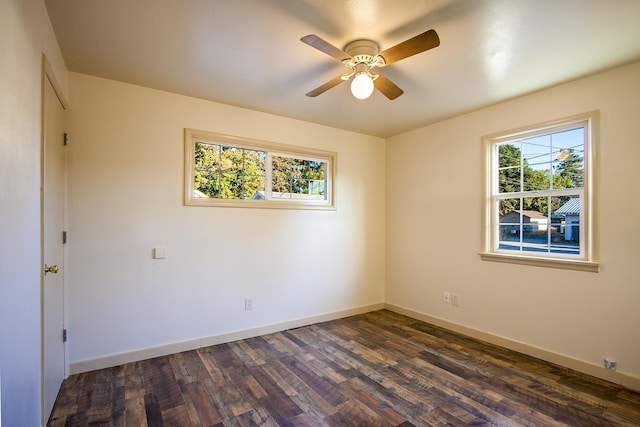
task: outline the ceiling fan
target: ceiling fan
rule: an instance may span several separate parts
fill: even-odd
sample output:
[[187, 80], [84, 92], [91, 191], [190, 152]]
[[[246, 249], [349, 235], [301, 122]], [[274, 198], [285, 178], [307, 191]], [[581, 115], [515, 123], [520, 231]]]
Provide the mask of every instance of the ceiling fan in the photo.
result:
[[301, 41], [327, 54], [340, 61], [348, 67], [348, 72], [329, 81], [307, 93], [306, 96], [315, 97], [323, 93], [337, 85], [352, 78], [351, 90], [354, 96], [359, 99], [367, 99], [373, 91], [374, 87], [391, 100], [395, 99], [403, 94], [403, 90], [382, 74], [378, 72], [372, 73], [373, 68], [380, 68], [414, 55], [436, 47], [440, 45], [440, 41], [436, 32], [432, 29], [409, 39], [381, 52], [377, 43], [371, 40], [364, 39], [356, 40], [350, 43], [342, 50], [313, 34], [302, 37]]

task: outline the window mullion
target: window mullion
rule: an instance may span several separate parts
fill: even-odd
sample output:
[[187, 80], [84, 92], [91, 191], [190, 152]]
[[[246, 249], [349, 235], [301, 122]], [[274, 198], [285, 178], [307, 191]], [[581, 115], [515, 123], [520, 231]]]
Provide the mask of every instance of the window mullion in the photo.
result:
[[272, 196], [273, 166], [272, 167], [273, 160], [273, 156], [272, 152], [268, 151], [267, 156], [265, 167], [265, 200], [271, 200]]
[[551, 232], [552, 228], [551, 223], [551, 215], [552, 217], [551, 207], [552, 201], [551, 196], [548, 196], [547, 199], [547, 239], [548, 244], [547, 251], [549, 253], [551, 253], [552, 234]]
[[[520, 147], [520, 180], [519, 185], [520, 189], [519, 193], [523, 193], [524, 191], [524, 156], [522, 147], [523, 145], [521, 141], [519, 145]], [[523, 208], [522, 203], [522, 199], [521, 202], [520, 209], [522, 210]]]

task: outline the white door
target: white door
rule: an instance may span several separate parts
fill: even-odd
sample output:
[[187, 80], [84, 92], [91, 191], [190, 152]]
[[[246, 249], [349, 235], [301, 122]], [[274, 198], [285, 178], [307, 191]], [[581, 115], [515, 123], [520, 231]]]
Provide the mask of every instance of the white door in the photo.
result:
[[65, 351], [63, 337], [64, 287], [63, 289], [64, 261], [63, 232], [64, 228], [65, 186], [64, 119], [64, 107], [48, 78], [44, 77], [44, 129], [42, 173], [42, 300], [42, 372], [43, 380], [42, 391], [43, 395], [42, 406], [43, 426], [47, 422], [65, 374]]

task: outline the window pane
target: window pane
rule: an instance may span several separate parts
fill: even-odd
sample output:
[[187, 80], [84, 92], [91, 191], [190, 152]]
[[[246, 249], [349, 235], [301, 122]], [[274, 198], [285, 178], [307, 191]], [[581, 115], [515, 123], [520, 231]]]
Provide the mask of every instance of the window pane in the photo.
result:
[[498, 147], [498, 160], [499, 164], [498, 171], [498, 185], [499, 193], [517, 192], [521, 191], [522, 180], [521, 171], [522, 171], [521, 164], [521, 149], [519, 148], [519, 144], [500, 144]]
[[196, 172], [194, 179], [194, 198], [218, 198], [219, 196], [220, 175], [216, 173], [212, 173]]
[[579, 197], [577, 196], [555, 196], [551, 197], [551, 202], [550, 211], [552, 215], [552, 220], [554, 217], [554, 213], [564, 205], [573, 197]]
[[311, 180], [324, 180], [325, 170], [325, 163], [317, 161], [303, 160], [301, 163], [301, 175], [304, 179]]
[[511, 168], [503, 169], [499, 170], [499, 192], [502, 193], [521, 192], [521, 167], [509, 167]]
[[537, 169], [541, 167], [546, 168], [550, 163], [551, 158], [550, 149], [550, 135], [544, 135], [523, 139], [521, 142], [523, 162], [525, 164], [532, 168]]
[[220, 182], [220, 198], [225, 199], [242, 199], [243, 188], [242, 181], [236, 174], [222, 174]]
[[292, 171], [290, 163], [291, 159], [287, 157], [278, 156], [274, 155], [272, 158], [272, 170], [273, 176], [284, 177], [289, 177], [292, 175]]
[[265, 176], [246, 176], [244, 184], [244, 199], [264, 199], [265, 185]]
[[325, 194], [325, 184], [326, 162], [304, 160], [302, 164], [302, 178], [306, 180], [307, 194], [316, 196]]
[[194, 165], [194, 198], [214, 198], [218, 197], [219, 185], [219, 163], [220, 145], [199, 142], [195, 142]]
[[200, 142], [195, 142], [195, 166], [196, 170], [216, 170], [219, 168], [219, 164], [220, 146], [218, 145]]
[[519, 250], [520, 246], [520, 236], [521, 232], [520, 217], [520, 209], [521, 201], [519, 198], [507, 199], [498, 201], [499, 223], [499, 236], [498, 249], [506, 249]]
[[[564, 196], [560, 198], [548, 197], [517, 198], [501, 200], [497, 203], [501, 213], [499, 217], [498, 231], [499, 235], [497, 249], [531, 252], [537, 252], [580, 255], [580, 229], [581, 225], [580, 216], [580, 195], [576, 194], [572, 196]], [[560, 202], [560, 207], [556, 209], [552, 208]], [[547, 215], [551, 211], [551, 218]], [[548, 207], [550, 202], [552, 207]]]
[[325, 187], [326, 187], [325, 182], [324, 180], [311, 180], [309, 183], [309, 193], [310, 195], [319, 196], [325, 196], [326, 192]]
[[295, 194], [308, 194], [308, 183], [309, 185], [308, 180], [303, 179], [298, 176], [297, 176], [292, 179], [291, 184], [291, 192]]
[[528, 212], [532, 218], [536, 217], [535, 220], [537, 223], [546, 222], [548, 221], [549, 207], [549, 197], [545, 196], [541, 197], [526, 197], [522, 199], [522, 208], [524, 212]]
[[508, 199], [503, 199], [498, 202], [498, 210], [500, 217], [500, 222], [519, 222], [517, 221], [512, 221], [513, 215], [505, 217], [504, 216], [512, 212], [519, 212], [521, 208], [521, 198], [510, 198]]
[[248, 175], [265, 176], [266, 152], [262, 151], [250, 150], [247, 149], [243, 150], [244, 158], [244, 173]]
[[510, 225], [503, 225], [501, 224], [499, 228], [500, 238], [498, 245], [498, 249], [505, 250], [521, 250], [520, 232], [520, 228], [518, 226]]
[[223, 172], [228, 173], [233, 173], [238, 174], [242, 172], [243, 168], [243, 149], [234, 147], [221, 147], [221, 168]]
[[521, 151], [519, 147], [513, 144], [507, 143], [498, 145], [498, 152], [499, 162], [498, 167], [503, 168], [515, 166], [520, 166], [521, 162]]
[[582, 188], [584, 185], [584, 155], [585, 133], [584, 128], [580, 128], [559, 132], [552, 135], [552, 149], [554, 154], [553, 169], [554, 173], [553, 180], [554, 188]]
[[549, 252], [549, 228], [548, 207], [549, 197], [532, 197], [528, 198], [523, 198], [522, 222], [523, 232], [523, 236], [522, 240], [523, 246], [522, 250], [526, 251], [541, 252]]
[[551, 162], [550, 135], [544, 135], [526, 139], [522, 141], [523, 161], [524, 174], [523, 175], [523, 191], [527, 191], [546, 190], [552, 187], [550, 178]]
[[275, 176], [275, 171], [272, 180], [272, 197], [277, 198], [281, 198], [285, 195], [290, 195], [291, 191], [290, 190], [290, 179], [286, 177], [281, 177]]
[[263, 151], [196, 142], [195, 147], [194, 198], [251, 199], [260, 191], [265, 192], [265, 175], [266, 153]]
[[327, 162], [299, 159], [274, 155], [272, 158], [272, 198], [279, 199], [320, 200], [326, 200], [325, 181], [326, 168]]
[[580, 254], [581, 200], [580, 195], [576, 195], [559, 198], [557, 202], [563, 202], [556, 210], [552, 210], [551, 223], [552, 230], [551, 239], [552, 252], [561, 253]]

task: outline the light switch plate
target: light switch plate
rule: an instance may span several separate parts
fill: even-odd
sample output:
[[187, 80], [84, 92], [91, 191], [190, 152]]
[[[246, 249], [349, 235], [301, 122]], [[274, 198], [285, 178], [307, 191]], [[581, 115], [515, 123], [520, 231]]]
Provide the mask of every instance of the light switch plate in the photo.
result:
[[153, 250], [154, 255], [154, 259], [163, 259], [167, 257], [167, 248], [165, 247], [155, 247]]

